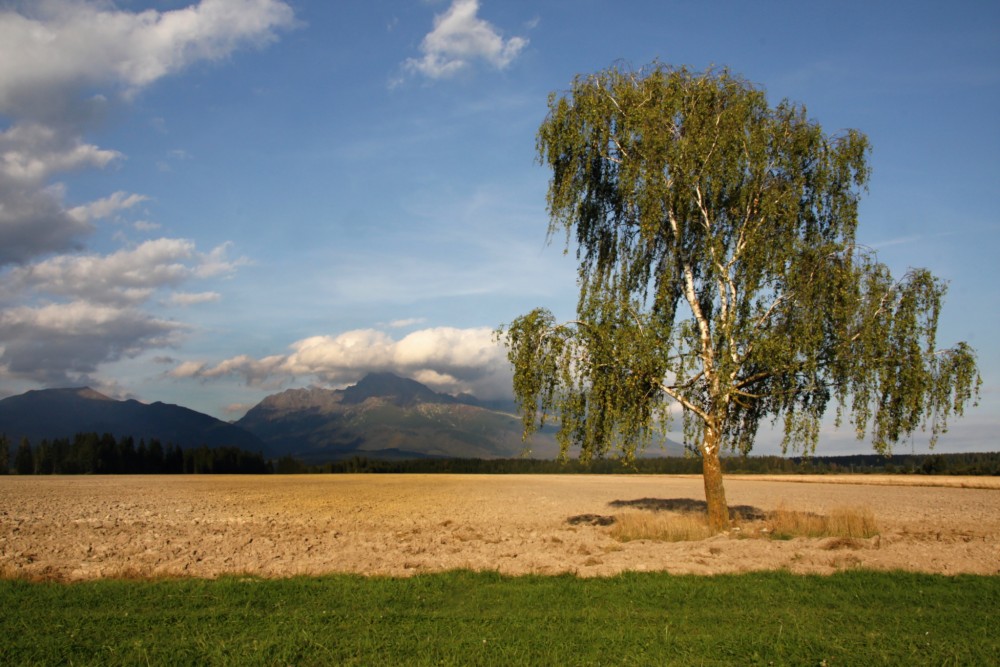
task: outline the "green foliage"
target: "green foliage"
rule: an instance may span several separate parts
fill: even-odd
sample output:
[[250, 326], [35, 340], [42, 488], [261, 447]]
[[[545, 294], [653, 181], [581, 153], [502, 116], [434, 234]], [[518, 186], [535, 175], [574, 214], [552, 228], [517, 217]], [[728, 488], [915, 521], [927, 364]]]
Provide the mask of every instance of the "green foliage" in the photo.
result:
[[778, 572], [711, 577], [675, 576], [660, 573], [626, 574], [611, 578], [517, 577], [460, 571], [401, 579], [351, 576], [265, 580], [244, 577], [214, 580], [110, 581], [65, 584], [0, 581], [0, 663], [7, 665], [47, 664], [293, 665], [503, 665], [992, 664], [1000, 651], [996, 627], [1000, 605], [1000, 578], [855, 571], [828, 576], [799, 576]]
[[[575, 459], [552, 460], [519, 458], [497, 459], [467, 459], [433, 458], [398, 460], [387, 460], [356, 456], [347, 459], [318, 465], [307, 465], [291, 457], [284, 457], [276, 462], [275, 471], [280, 474], [510, 474], [699, 474], [702, 469], [701, 459], [696, 457], [641, 457], [628, 462], [618, 458], [596, 458], [586, 461]], [[721, 460], [726, 473], [751, 474], [903, 474], [989, 476], [1000, 475], [1000, 452], [984, 453], [953, 453], [926, 455], [895, 455], [888, 457], [877, 454], [821, 457], [745, 456], [728, 456]]]
[[498, 329], [514, 368], [514, 388], [527, 434], [555, 416], [563, 453], [576, 443], [584, 460], [615, 451], [628, 459], [668, 423], [672, 404], [681, 406], [686, 442], [701, 442], [702, 455], [714, 458], [722, 447], [744, 453], [750, 451], [762, 419], [780, 420], [784, 427], [783, 447], [814, 451], [822, 417], [833, 402], [839, 420], [846, 413], [860, 438], [868, 434], [880, 454], [919, 428], [929, 428], [932, 443], [978, 394], [980, 385], [974, 352], [965, 342], [941, 351], [935, 333], [946, 285], [924, 270], [912, 270], [897, 281], [874, 254], [856, 243], [858, 202], [869, 178], [867, 137], [853, 129], [832, 137], [807, 116], [805, 108], [785, 101], [769, 106], [763, 90], [724, 70], [701, 74], [657, 64], [640, 73], [613, 69], [576, 79], [568, 93], [549, 97], [549, 112], [538, 133], [538, 155], [552, 173], [548, 194], [549, 236], [564, 232], [568, 249], [576, 244], [580, 292], [575, 321], [560, 324], [548, 310], [537, 309]]
[[287, 455], [279, 458], [274, 466], [276, 474], [302, 474], [308, 472], [309, 468], [304, 463], [293, 457]]
[[153, 438], [148, 445], [143, 439], [136, 450], [132, 436], [125, 436], [116, 441], [113, 434], [79, 433], [72, 440], [68, 438], [46, 439], [33, 448], [27, 438], [23, 439], [17, 453], [15, 467], [19, 474], [173, 474], [177, 473], [208, 474], [261, 474], [273, 472], [272, 467], [260, 453], [250, 453], [235, 447], [214, 447], [202, 446], [185, 450], [170, 443], [165, 448], [159, 440]]
[[204, 445], [197, 448], [184, 450], [183, 457], [185, 473], [194, 474], [264, 474], [273, 472], [273, 468], [263, 458], [261, 454], [248, 452], [235, 447], [209, 447]]
[[31, 475], [34, 471], [34, 456], [29, 442], [26, 438], [22, 438], [17, 450], [14, 465], [17, 474], [22, 475]]

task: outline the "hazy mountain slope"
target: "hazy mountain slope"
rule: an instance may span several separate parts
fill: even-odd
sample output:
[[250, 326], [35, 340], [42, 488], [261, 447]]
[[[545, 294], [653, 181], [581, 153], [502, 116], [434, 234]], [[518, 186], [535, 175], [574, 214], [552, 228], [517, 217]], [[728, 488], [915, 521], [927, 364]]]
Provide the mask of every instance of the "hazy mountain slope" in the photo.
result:
[[[265, 442], [271, 455], [291, 455], [308, 462], [316, 462], [358, 455], [393, 458], [406, 457], [437, 457], [490, 458], [519, 456], [524, 450], [520, 421], [516, 416], [482, 407], [471, 396], [458, 398], [433, 391], [421, 383], [386, 373], [368, 375], [357, 384], [342, 390], [312, 388], [289, 390], [267, 397], [236, 423]], [[532, 442], [533, 455], [553, 456], [556, 452], [552, 437], [543, 434]]]

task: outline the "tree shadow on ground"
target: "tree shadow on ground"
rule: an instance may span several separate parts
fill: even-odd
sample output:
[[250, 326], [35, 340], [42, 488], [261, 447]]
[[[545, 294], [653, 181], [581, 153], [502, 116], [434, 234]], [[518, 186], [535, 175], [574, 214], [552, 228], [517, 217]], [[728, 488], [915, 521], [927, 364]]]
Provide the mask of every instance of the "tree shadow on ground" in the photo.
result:
[[592, 514], [582, 514], [569, 517], [566, 521], [569, 525], [584, 525], [607, 526], [615, 523], [615, 516]]
[[[707, 501], [688, 498], [671, 498], [667, 499], [655, 498], [642, 498], [630, 500], [613, 500], [608, 504], [614, 508], [629, 508], [654, 511], [665, 511], [703, 513], [707, 513]], [[730, 518], [748, 521], [766, 519], [766, 513], [759, 508], [746, 505], [729, 506]]]

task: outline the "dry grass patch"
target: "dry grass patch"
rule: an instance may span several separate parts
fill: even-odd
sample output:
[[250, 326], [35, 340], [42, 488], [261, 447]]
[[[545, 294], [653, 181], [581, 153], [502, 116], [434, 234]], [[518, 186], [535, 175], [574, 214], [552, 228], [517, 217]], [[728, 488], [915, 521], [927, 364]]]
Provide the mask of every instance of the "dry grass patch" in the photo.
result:
[[672, 542], [701, 540], [712, 536], [713, 532], [709, 526], [705, 515], [692, 513], [655, 512], [632, 511], [617, 515], [610, 531], [611, 536], [620, 541], [642, 540], [641, 539]]
[[[780, 539], [790, 539], [795, 537], [828, 538], [838, 538], [854, 544], [854, 540], [870, 538], [878, 534], [878, 528], [872, 511], [868, 508], [849, 507], [835, 508], [828, 516], [780, 507], [760, 520], [741, 520], [738, 515], [733, 518], [732, 531], [735, 536]], [[630, 511], [615, 516], [608, 533], [618, 541], [647, 540], [672, 542], [701, 540], [713, 536], [705, 514], [698, 512], [668, 512]]]
[[770, 513], [765, 521], [767, 530], [771, 536], [781, 539], [796, 537], [870, 538], [878, 534], [878, 527], [871, 509], [864, 507], [846, 507], [834, 508], [828, 516], [793, 510], [780, 506], [775, 511]]

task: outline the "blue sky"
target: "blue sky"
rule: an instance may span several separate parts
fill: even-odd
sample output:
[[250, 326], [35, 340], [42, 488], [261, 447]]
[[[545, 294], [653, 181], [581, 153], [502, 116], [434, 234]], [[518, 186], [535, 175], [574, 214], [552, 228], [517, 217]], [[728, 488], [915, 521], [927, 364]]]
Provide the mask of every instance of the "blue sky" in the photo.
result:
[[[113, 396], [176, 403], [232, 420], [269, 393], [297, 385], [345, 386], [376, 369], [415, 377], [439, 390], [495, 397], [509, 391], [509, 371], [489, 332], [541, 304], [569, 317], [575, 304], [575, 264], [558, 243], [545, 246], [547, 172], [535, 162], [534, 138], [550, 92], [565, 90], [573, 77], [623, 63], [637, 68], [654, 60], [700, 69], [724, 65], [765, 87], [772, 101], [788, 98], [803, 103], [828, 132], [857, 127], [871, 139], [873, 176], [861, 210], [860, 238], [898, 273], [922, 265], [952, 283], [938, 334], [943, 345], [966, 339], [979, 351], [984, 398], [938, 445], [942, 451], [995, 450], [1000, 418], [997, 351], [1000, 218], [995, 205], [1000, 177], [1000, 7], [994, 2], [925, 3], [793, 2], [394, 0], [349, 3], [324, 0], [33, 0], [0, 0], [0, 397], [42, 387], [88, 384]], [[820, 443], [825, 453], [870, 451], [846, 432], [829, 432]], [[899, 450], [923, 451], [927, 439], [919, 437]], [[773, 451], [765, 434], [757, 451]]]

